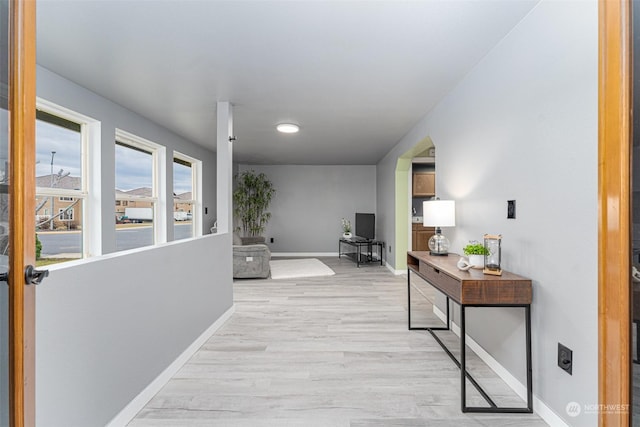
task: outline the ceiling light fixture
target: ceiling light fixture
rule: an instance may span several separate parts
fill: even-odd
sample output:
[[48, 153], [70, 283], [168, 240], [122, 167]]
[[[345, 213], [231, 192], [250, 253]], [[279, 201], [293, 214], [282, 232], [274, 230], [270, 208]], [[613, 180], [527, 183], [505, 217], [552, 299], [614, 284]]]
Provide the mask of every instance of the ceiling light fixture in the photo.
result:
[[279, 132], [286, 133], [297, 133], [299, 130], [299, 126], [295, 124], [287, 123], [277, 124], [277, 129]]

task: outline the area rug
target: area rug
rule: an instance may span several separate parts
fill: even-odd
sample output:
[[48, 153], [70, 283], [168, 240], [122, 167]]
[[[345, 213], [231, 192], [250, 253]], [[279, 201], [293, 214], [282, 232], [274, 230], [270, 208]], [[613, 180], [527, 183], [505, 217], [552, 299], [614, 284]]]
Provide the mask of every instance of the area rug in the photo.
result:
[[306, 277], [325, 276], [330, 276], [336, 274], [333, 270], [319, 260], [314, 258], [303, 259], [291, 259], [270, 261], [271, 275], [271, 279], [286, 279]]

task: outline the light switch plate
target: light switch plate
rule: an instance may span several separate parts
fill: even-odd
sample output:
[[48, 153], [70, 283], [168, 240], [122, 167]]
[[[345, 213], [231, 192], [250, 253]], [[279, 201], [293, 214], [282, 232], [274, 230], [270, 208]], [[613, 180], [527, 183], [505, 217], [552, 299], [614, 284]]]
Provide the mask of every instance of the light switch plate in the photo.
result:
[[510, 219], [515, 219], [516, 217], [516, 201], [514, 200], [508, 200], [507, 203], [507, 218]]

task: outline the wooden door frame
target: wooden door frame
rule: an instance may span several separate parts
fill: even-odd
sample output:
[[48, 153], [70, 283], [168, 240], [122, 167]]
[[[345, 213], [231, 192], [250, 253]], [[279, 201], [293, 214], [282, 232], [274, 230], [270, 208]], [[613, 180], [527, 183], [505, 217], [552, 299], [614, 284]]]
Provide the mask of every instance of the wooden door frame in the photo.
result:
[[35, 0], [9, 0], [10, 35], [9, 54], [9, 100], [10, 122], [9, 161], [9, 220], [10, 224], [9, 243], [10, 258], [9, 267], [9, 391], [10, 423], [12, 427], [35, 426], [35, 285], [25, 286], [24, 266], [35, 263], [35, 105], [36, 96]]
[[[630, 405], [630, 229], [631, 77], [630, 0], [599, 0], [599, 81], [598, 192], [599, 224], [598, 271], [599, 373], [599, 403]], [[13, 219], [21, 219], [15, 230], [34, 230], [33, 162], [22, 162], [22, 159], [33, 159], [35, 144], [35, 0], [11, 0], [11, 30], [10, 97], [11, 125], [10, 160], [11, 191], [10, 202]], [[17, 427], [35, 425], [35, 321], [35, 287], [24, 285], [23, 270], [15, 268], [10, 271], [10, 327], [13, 331], [10, 347], [10, 389], [11, 425]], [[16, 261], [13, 265], [33, 263], [34, 232], [10, 233], [11, 256]], [[603, 426], [629, 425], [629, 413], [612, 413], [600, 412], [599, 423]]]
[[630, 279], [631, 252], [630, 247], [631, 154], [632, 56], [631, 27], [631, 0], [599, 0], [599, 100], [598, 187], [598, 280], [599, 366], [599, 403], [627, 405], [628, 410], [618, 414], [611, 411], [600, 411], [598, 423], [602, 426], [628, 426], [630, 422], [630, 353], [630, 302], [631, 298]]

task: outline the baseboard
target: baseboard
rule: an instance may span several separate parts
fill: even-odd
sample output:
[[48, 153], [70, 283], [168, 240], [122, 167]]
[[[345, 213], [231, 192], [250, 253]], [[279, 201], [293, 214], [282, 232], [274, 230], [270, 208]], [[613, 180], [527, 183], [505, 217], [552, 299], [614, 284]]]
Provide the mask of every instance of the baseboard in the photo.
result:
[[[465, 341], [469, 348], [488, 366], [522, 399], [526, 401], [527, 390], [525, 386], [474, 340], [467, 334]], [[534, 394], [533, 399], [533, 405], [534, 413], [544, 420], [549, 426], [568, 427], [570, 426]], [[444, 323], [446, 323], [446, 314], [433, 304], [433, 313]], [[460, 328], [453, 320], [451, 323], [451, 330], [456, 336], [460, 337]]]
[[397, 270], [392, 267], [389, 263], [385, 261], [385, 265], [387, 269], [391, 271], [394, 275], [399, 275], [406, 274], [406, 270]]
[[568, 424], [550, 408], [534, 395], [533, 404], [534, 409], [534, 413], [544, 420], [548, 425], [555, 427], [572, 427]]
[[338, 257], [338, 253], [330, 252], [302, 252], [304, 253], [296, 252], [272, 252], [270, 257]]
[[204, 332], [179, 356], [157, 377], [107, 424], [108, 427], [117, 427], [126, 426], [137, 414], [161, 389], [214, 333], [231, 317], [235, 310], [235, 304], [224, 313]]

